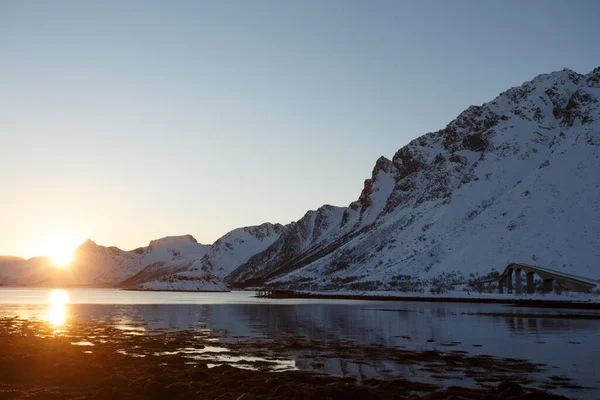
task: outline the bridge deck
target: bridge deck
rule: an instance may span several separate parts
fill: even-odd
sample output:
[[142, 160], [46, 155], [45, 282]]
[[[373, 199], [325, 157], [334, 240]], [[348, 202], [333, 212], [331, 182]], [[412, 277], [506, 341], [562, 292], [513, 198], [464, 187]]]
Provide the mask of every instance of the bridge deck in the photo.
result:
[[[502, 292], [502, 287], [506, 281], [508, 281], [509, 293], [512, 289], [512, 275], [514, 271], [521, 270], [528, 273], [530, 272], [537, 273], [544, 281], [545, 291], [552, 290], [552, 279], [575, 288], [580, 288], [575, 290], [580, 291], [589, 290], [600, 285], [600, 281], [548, 268], [535, 266], [521, 263], [510, 263], [498, 277], [470, 283], [470, 285], [476, 285], [494, 282], [499, 282], [500, 286], [500, 292]], [[529, 293], [533, 293], [533, 281], [528, 279], [527, 285]], [[521, 284], [519, 283], [516, 290], [520, 293]], [[546, 279], [551, 283], [546, 287]]]
[[562, 278], [580, 281], [580, 282], [585, 283], [593, 284], [594, 285], [599, 285], [600, 281], [572, 274], [543, 267], [536, 266], [520, 263], [510, 263], [507, 269], [512, 266], [522, 266], [531, 269], [537, 270], [541, 272], [557, 276]]

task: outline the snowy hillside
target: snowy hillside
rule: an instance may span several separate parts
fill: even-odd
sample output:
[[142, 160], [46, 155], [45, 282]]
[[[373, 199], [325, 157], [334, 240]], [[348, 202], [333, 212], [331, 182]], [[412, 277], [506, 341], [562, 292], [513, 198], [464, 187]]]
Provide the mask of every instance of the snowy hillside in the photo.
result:
[[326, 206], [306, 214], [301, 220], [284, 227], [281, 237], [269, 248], [251, 258], [226, 278], [231, 283], [265, 281], [295, 288], [356, 289], [394, 289], [424, 281], [464, 281], [471, 277], [502, 269], [510, 262], [525, 262], [599, 279], [600, 253], [600, 101], [600, 67], [586, 76], [567, 70], [541, 75], [519, 87], [508, 90], [489, 103], [468, 108], [444, 129], [420, 137], [399, 150], [390, 161], [380, 157], [358, 200], [346, 208]]
[[[274, 271], [279, 271], [283, 268], [292, 268], [298, 261], [297, 256], [308, 257], [315, 256], [314, 251], [322, 249], [319, 245], [328, 239], [332, 241], [336, 236], [330, 236], [344, 231], [343, 226], [344, 219], [349, 220], [350, 216], [344, 217], [344, 208], [326, 205], [315, 211], [310, 211], [300, 220], [283, 227], [279, 238], [264, 251], [253, 256], [248, 261], [228, 275], [228, 280], [233, 282], [246, 280], [267, 276]], [[353, 212], [354, 220], [357, 214]]]
[[276, 224], [265, 223], [258, 226], [245, 227], [236, 229], [226, 234], [215, 242], [204, 256], [198, 261], [193, 266], [210, 272], [219, 277], [223, 277], [229, 274], [238, 266], [244, 263], [252, 256], [263, 251], [270, 246], [278, 239], [282, 231], [282, 225]]

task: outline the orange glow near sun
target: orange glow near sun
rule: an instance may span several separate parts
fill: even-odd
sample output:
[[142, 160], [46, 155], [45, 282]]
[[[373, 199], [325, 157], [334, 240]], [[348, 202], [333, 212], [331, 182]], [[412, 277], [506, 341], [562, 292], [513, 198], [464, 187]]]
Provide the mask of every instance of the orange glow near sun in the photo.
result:
[[69, 303], [69, 297], [66, 291], [58, 289], [52, 291], [48, 300], [50, 304], [50, 308], [48, 314], [48, 321], [53, 325], [61, 325], [65, 322], [66, 318], [66, 304]]
[[51, 258], [52, 262], [57, 266], [63, 267], [68, 265], [72, 260], [74, 251], [77, 246], [78, 242], [70, 238], [64, 237], [55, 238], [46, 242], [40, 252], [42, 254]]

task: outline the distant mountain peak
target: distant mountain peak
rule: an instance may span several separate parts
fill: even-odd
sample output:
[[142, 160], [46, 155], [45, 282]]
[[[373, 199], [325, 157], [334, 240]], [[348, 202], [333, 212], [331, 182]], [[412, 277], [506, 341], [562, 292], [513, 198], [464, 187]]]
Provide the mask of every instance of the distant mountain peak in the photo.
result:
[[198, 244], [198, 241], [190, 234], [184, 234], [186, 235], [174, 236], [168, 236], [150, 241], [148, 248], [153, 248], [159, 246], [170, 246], [178, 244], [193, 243]]
[[98, 247], [98, 245], [91, 239], [89, 238], [86, 240], [81, 244], [77, 247], [77, 250], [83, 250], [90, 249]]
[[377, 160], [372, 174], [373, 178], [376, 176], [379, 171], [390, 172], [390, 171], [392, 167], [392, 161], [387, 158], [383, 156], [380, 156]]
[[586, 82], [589, 87], [598, 88], [600, 88], [600, 66], [591, 71], [587, 76]]

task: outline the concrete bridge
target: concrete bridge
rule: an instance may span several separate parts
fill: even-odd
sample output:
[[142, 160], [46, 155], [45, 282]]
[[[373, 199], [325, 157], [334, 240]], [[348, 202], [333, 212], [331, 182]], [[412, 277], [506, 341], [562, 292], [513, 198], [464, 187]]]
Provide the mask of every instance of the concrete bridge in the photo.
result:
[[498, 282], [499, 293], [503, 293], [505, 288], [509, 294], [513, 292], [513, 272], [514, 274], [514, 289], [518, 295], [523, 293], [522, 275], [526, 275], [526, 283], [525, 287], [526, 293], [530, 294], [534, 293], [534, 275], [537, 274], [542, 281], [542, 292], [547, 293], [552, 291], [554, 282], [558, 283], [572, 291], [579, 292], [588, 292], [599, 284], [600, 282], [591, 279], [570, 274], [546, 268], [524, 264], [516, 263], [512, 263], [507, 266], [502, 274], [496, 278], [472, 283], [473, 286], [491, 282]]

